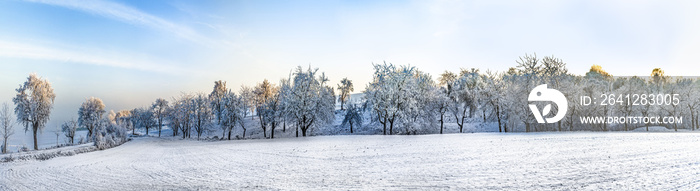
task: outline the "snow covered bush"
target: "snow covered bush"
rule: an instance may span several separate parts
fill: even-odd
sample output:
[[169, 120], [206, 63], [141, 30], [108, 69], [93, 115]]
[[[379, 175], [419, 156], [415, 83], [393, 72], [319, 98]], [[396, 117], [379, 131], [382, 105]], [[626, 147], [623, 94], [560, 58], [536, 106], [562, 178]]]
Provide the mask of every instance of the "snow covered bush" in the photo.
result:
[[109, 148], [117, 146], [127, 141], [127, 131], [125, 127], [118, 125], [114, 121], [107, 119], [102, 119], [95, 130], [95, 133], [93, 137], [94, 145], [100, 150]]

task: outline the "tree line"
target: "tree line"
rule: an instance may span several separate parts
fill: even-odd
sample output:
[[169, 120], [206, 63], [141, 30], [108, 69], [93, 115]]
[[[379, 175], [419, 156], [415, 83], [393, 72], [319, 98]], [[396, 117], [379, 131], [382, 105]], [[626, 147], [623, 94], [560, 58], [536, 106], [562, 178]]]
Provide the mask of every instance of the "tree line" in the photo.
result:
[[[343, 78], [335, 89], [330, 84], [327, 76], [317, 68], [297, 66], [290, 75], [274, 83], [266, 79], [252, 87], [242, 85], [238, 92], [232, 91], [223, 80], [216, 81], [211, 93], [184, 93], [169, 100], [159, 98], [149, 106], [107, 113], [100, 98], [87, 98], [78, 111], [78, 119], [65, 122], [61, 127], [70, 143], [74, 142], [76, 128], [82, 127], [88, 130], [88, 140], [105, 146], [117, 145], [126, 140], [126, 131], [131, 130], [134, 135], [137, 128], [143, 128], [147, 136], [152, 129], [158, 129], [158, 137], [165, 125], [172, 129], [173, 136], [199, 139], [204, 135], [221, 129], [221, 138], [231, 139], [235, 128], [241, 127], [243, 139], [250, 125], [244, 122], [249, 116], [263, 132], [265, 138], [275, 138], [274, 132], [281, 127], [284, 133], [293, 127], [297, 136], [308, 136], [310, 129], [336, 125], [349, 128], [350, 133], [354, 133], [353, 126], [378, 128], [383, 134], [412, 134], [443, 133], [447, 124], [455, 125], [460, 133], [471, 124], [496, 123], [500, 132], [575, 131], [579, 130], [602, 131], [636, 129], [635, 124], [584, 124], [579, 120], [581, 116], [609, 116], [662, 115], [685, 116], [687, 123], [669, 125], [644, 123], [647, 128], [651, 125], [663, 125], [694, 130], [700, 127], [699, 115], [700, 109], [700, 82], [696, 79], [667, 77], [660, 68], [655, 68], [649, 76], [615, 77], [603, 70], [601, 66], [593, 65], [585, 75], [570, 74], [563, 60], [552, 56], [538, 58], [536, 54], [527, 54], [515, 60], [517, 65], [503, 72], [481, 71], [475, 68], [463, 68], [456, 72], [445, 71], [434, 80], [431, 75], [413, 66], [385, 63], [373, 64], [373, 77], [362, 92], [364, 96], [361, 101], [349, 102], [354, 86], [351, 80]], [[34, 134], [34, 149], [37, 149], [36, 133], [42, 129], [49, 118], [55, 96], [50, 83], [31, 73], [26, 82], [20, 85], [13, 100], [17, 122]], [[566, 117], [555, 124], [538, 124], [530, 111], [527, 96], [532, 89], [542, 83], [563, 93], [568, 102]], [[627, 104], [596, 106], [584, 106], [578, 98], [582, 96], [594, 97], [610, 93], [614, 94], [657, 93], [679, 94], [682, 98], [681, 104], [631, 106]], [[0, 112], [0, 125], [13, 123]], [[342, 124], [333, 124], [337, 112], [342, 119]], [[335, 110], [336, 101], [340, 101], [340, 111]], [[551, 110], [555, 112], [560, 109], [555, 105]], [[2, 131], [6, 135], [13, 133]]]

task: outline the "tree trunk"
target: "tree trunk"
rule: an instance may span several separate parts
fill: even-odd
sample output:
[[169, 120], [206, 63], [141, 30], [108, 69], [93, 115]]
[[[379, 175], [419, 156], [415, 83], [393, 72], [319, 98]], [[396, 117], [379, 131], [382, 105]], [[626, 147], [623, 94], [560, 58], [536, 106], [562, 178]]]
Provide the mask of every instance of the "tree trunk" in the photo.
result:
[[381, 115], [378, 114], [378, 118], [379, 122], [383, 125], [383, 135], [386, 135], [386, 126], [387, 120], [386, 122], [387, 118], [386, 120], [386, 114], [383, 122], [381, 119]]
[[444, 118], [444, 114], [441, 114], [440, 123], [440, 134], [443, 134], [443, 130]]
[[390, 125], [389, 130], [390, 133], [388, 134], [393, 135], [393, 120], [391, 120], [389, 121]]
[[350, 124], [350, 132], [352, 135], [353, 131], [353, 123], [352, 122], [348, 123]]
[[383, 135], [386, 135], [386, 128], [387, 130], [386, 122], [382, 123], [383, 125]]
[[558, 131], [561, 132], [562, 131], [561, 124], [561, 119], [558, 123], [557, 121], [558, 125]]
[[497, 120], [499, 128], [499, 132], [503, 132], [501, 126], [502, 128], [502, 125], [500, 113], [500, 108], [497, 104], [496, 108], [496, 112]]
[[308, 129], [309, 128], [303, 128], [302, 131], [302, 136], [305, 137], [306, 137], [306, 133]]
[[159, 130], [158, 135], [159, 138], [161, 135], [162, 125], [162, 121], [160, 118], [159, 121], [158, 132]]
[[34, 125], [33, 130], [33, 136], [34, 146], [34, 150], [38, 150], [37, 139], [37, 135], [38, 125]]
[[7, 137], [6, 139], [5, 137], [4, 142], [2, 146], [2, 153], [7, 153]]
[[526, 132], [530, 132], [530, 123], [525, 123], [526, 131]]
[[232, 129], [230, 129], [228, 135], [228, 140], [231, 140]]

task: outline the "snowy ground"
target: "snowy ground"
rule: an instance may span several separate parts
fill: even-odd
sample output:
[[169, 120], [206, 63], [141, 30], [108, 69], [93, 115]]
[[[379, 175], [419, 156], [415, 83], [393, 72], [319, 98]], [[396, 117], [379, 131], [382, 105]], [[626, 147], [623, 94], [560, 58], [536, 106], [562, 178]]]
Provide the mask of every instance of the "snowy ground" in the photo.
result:
[[19, 161], [0, 164], [0, 190], [79, 190], [202, 189], [207, 190], [230, 189], [274, 189], [315, 190], [338, 189], [342, 190], [401, 189], [535, 190], [539, 189], [554, 190], [597, 190], [601, 189], [624, 190], [700, 190], [700, 133], [627, 133], [553, 133], [505, 134], [491, 133], [403, 136], [364, 135], [360, 136], [326, 136], [303, 138], [286, 138], [270, 140], [245, 140], [209, 142], [168, 138], [138, 138], [116, 148], [41, 161]]

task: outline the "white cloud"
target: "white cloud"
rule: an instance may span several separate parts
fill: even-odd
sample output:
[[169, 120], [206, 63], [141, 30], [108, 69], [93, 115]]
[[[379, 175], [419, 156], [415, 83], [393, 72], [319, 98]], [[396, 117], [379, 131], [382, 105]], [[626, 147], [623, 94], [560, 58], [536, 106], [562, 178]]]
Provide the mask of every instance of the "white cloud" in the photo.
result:
[[48, 44], [35, 43], [37, 44], [25, 43], [20, 43], [0, 40], [0, 57], [5, 57], [44, 60], [56, 61], [62, 63], [76, 63], [123, 68], [174, 74], [179, 74], [184, 73], [185, 69], [176, 66], [160, 64], [161, 63], [173, 63], [160, 60], [155, 60], [147, 56], [131, 53], [128, 54], [111, 52], [95, 49], [78, 48], [65, 45]]
[[136, 25], [140, 25], [176, 35], [181, 38], [198, 43], [208, 45], [213, 45], [215, 41], [201, 35], [194, 30], [184, 25], [179, 25], [159, 17], [149, 14], [128, 6], [113, 2], [101, 0], [81, 1], [83, 0], [26, 0], [26, 1], [46, 4], [64, 7], [102, 16], [123, 22]]

